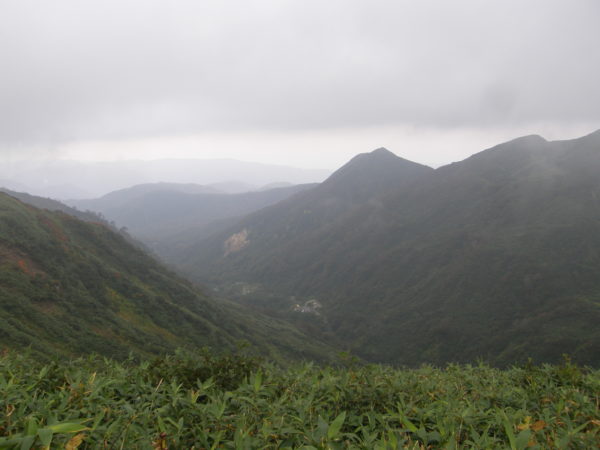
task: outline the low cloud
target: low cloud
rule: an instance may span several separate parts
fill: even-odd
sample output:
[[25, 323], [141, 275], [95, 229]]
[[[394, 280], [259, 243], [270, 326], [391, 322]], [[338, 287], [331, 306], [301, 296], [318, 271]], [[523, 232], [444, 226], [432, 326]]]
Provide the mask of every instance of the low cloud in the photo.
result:
[[597, 82], [600, 64], [599, 2], [588, 0], [569, 2], [548, 0], [485, 2], [479, 0], [441, 1], [276, 0], [238, 1], [211, 0], [166, 2], [157, 0], [51, 1], [9, 0], [0, 3], [0, 147], [7, 149], [59, 146], [74, 141], [157, 137], [204, 133], [293, 132], [347, 128], [410, 126], [446, 129], [499, 126], [522, 127], [529, 123], [547, 122], [569, 124], [600, 122], [600, 88]]

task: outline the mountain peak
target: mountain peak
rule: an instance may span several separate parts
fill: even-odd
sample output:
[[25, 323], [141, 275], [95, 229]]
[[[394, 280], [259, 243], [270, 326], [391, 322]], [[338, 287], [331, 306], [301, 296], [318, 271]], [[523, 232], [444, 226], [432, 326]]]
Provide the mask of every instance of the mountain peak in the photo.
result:
[[379, 147], [371, 152], [371, 154], [378, 155], [388, 154], [396, 156], [390, 151], [387, 148], [383, 147]]
[[366, 158], [373, 159], [375, 158], [380, 159], [385, 158], [388, 160], [394, 159], [395, 160], [400, 160], [402, 159], [386, 148], [384, 147], [380, 147], [370, 152], [362, 153], [357, 155], [349, 161], [364, 159], [368, 159]]
[[581, 140], [585, 141], [594, 140], [600, 139], [600, 129], [597, 130], [586, 135], [576, 140]]
[[407, 160], [396, 155], [392, 152], [384, 147], [380, 147], [370, 152], [358, 154], [333, 174], [329, 179], [336, 178], [342, 174], [348, 174], [358, 172], [370, 172], [373, 176], [377, 176], [380, 171], [388, 173], [400, 170], [400, 171], [414, 169], [428, 169], [433, 170], [426, 166]]
[[[516, 164], [520, 164], [520, 160], [532, 151], [536, 151], [545, 148], [548, 141], [539, 135], [533, 134], [516, 138], [502, 143], [490, 148], [486, 149], [467, 158], [464, 162], [475, 162], [479, 163], [493, 161], [494, 164], [505, 163], [509, 160]], [[490, 166], [490, 170], [495, 169]]]
[[362, 153], [357, 155], [330, 176], [322, 185], [323, 189], [345, 192], [349, 195], [356, 195], [360, 192], [367, 196], [386, 191], [406, 182], [413, 180], [427, 172], [434, 170], [429, 167], [401, 158], [385, 148], [382, 147], [367, 153]]
[[546, 143], [547, 141], [545, 138], [537, 134], [530, 134], [532, 135], [527, 135], [516, 138], [507, 142], [508, 143], [521, 143], [521, 144], [525, 143], [529, 144], [542, 143]]

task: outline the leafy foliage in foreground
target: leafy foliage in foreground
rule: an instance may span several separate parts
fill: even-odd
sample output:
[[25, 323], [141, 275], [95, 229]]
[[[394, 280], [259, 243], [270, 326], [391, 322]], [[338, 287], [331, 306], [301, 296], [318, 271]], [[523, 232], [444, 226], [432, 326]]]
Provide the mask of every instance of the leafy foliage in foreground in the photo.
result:
[[36, 446], [78, 448], [130, 448], [155, 449], [178, 448], [380, 448], [596, 448], [600, 443], [600, 419], [599, 415], [600, 371], [582, 369], [567, 362], [560, 366], [528, 366], [503, 370], [484, 366], [449, 366], [444, 369], [426, 367], [410, 370], [400, 370], [378, 365], [320, 368], [309, 364], [284, 369], [244, 356], [218, 356], [203, 353], [194, 356], [181, 354], [138, 364], [131, 359], [122, 363], [94, 357], [44, 365], [24, 356], [9, 354], [0, 357], [0, 448], [29, 448]]

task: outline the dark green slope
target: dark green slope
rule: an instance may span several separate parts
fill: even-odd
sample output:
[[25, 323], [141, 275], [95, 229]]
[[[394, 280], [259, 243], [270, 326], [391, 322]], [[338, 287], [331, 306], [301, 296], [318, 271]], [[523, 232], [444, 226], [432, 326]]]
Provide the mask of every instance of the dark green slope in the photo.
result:
[[238, 226], [247, 228], [248, 244], [238, 252], [223, 257], [223, 234], [195, 249], [196, 254], [207, 255], [205, 260], [190, 258], [189, 272], [222, 285], [236, 281], [260, 285], [284, 298], [290, 295], [317, 298], [323, 305], [322, 313], [333, 331], [358, 354], [373, 360], [415, 364], [423, 362], [471, 361], [481, 357], [501, 365], [532, 357], [539, 361], [558, 361], [563, 353], [569, 353], [582, 363], [600, 365], [600, 158], [600, 132], [572, 141], [548, 142], [537, 136], [524, 137], [489, 149], [459, 163], [443, 167], [391, 193], [370, 199], [319, 228], [284, 242], [273, 237], [266, 246], [252, 226], [257, 224], [266, 227], [270, 236], [286, 236], [285, 226], [270, 228], [267, 211], [256, 213]]
[[[320, 245], [305, 247], [305, 243], [314, 237], [328, 234], [332, 223], [342, 219], [356, 208], [366, 204], [379, 204], [381, 195], [409, 186], [415, 181], [434, 172], [431, 168], [402, 159], [382, 147], [372, 152], [358, 155], [315, 188], [252, 214], [195, 246], [190, 245], [180, 256], [180, 266], [192, 276], [204, 281], [229, 281], [233, 279], [258, 281], [268, 283], [283, 280], [290, 285], [292, 294], [303, 294], [315, 289], [313, 281], [308, 282], [308, 290], [295, 291], [300, 287], [297, 283], [308, 266], [320, 265], [323, 257]], [[226, 249], [229, 238], [239, 233], [247, 233], [246, 243], [240, 251]], [[350, 242], [345, 242], [332, 235], [327, 240], [328, 245], [349, 246]]]
[[189, 283], [174, 275], [122, 237], [101, 224], [85, 223], [65, 214], [39, 210], [0, 193], [0, 347], [19, 348], [30, 346], [38, 353], [70, 355], [93, 352], [119, 357], [125, 356], [131, 351], [148, 354], [169, 351], [181, 346], [192, 348], [206, 345], [218, 350], [233, 348], [240, 339], [248, 340], [260, 351], [273, 357], [327, 358], [329, 347], [309, 338], [286, 324], [251, 313], [245, 308], [227, 303], [214, 301], [195, 290]]
[[[382, 224], [376, 233], [383, 238], [376, 248], [379, 257], [365, 258], [350, 287], [358, 289], [359, 285], [373, 286], [370, 309], [373, 323], [385, 321], [389, 324], [378, 330], [359, 324], [339, 323], [339, 333], [360, 337], [359, 347], [374, 358], [441, 362], [447, 360], [467, 361], [480, 356], [505, 365], [531, 356], [538, 360], [558, 361], [563, 353], [570, 353], [582, 363], [600, 365], [600, 280], [597, 276], [600, 264], [600, 134], [596, 133], [578, 140], [549, 143], [536, 136], [522, 138], [483, 152], [457, 164], [441, 168], [430, 182], [386, 199], [382, 213], [371, 209], [361, 211], [363, 217], [378, 216]], [[356, 318], [366, 311], [365, 305], [351, 300], [349, 304], [356, 308]]]

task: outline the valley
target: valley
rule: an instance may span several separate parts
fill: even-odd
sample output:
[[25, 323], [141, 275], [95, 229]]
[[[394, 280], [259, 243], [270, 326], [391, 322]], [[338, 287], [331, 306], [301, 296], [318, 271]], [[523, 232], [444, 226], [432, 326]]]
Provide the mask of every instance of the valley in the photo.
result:
[[[600, 152], [600, 131], [578, 139], [550, 142], [536, 135], [519, 138], [480, 152], [465, 160], [435, 169], [400, 158], [384, 148], [358, 155], [320, 184], [275, 187], [244, 193], [223, 193], [204, 185], [165, 183], [140, 185], [108, 194], [98, 199], [70, 202], [76, 209], [21, 193], [20, 200], [49, 209], [57, 209], [88, 221], [100, 221], [126, 237], [131, 245], [129, 261], [146, 258], [144, 265], [153, 264], [143, 250], [150, 251], [218, 300], [194, 298], [192, 285], [180, 278], [175, 283], [188, 293], [185, 308], [203, 317], [202, 308], [225, 308], [239, 316], [245, 308], [262, 321], [274, 321], [301, 341], [303, 333], [368, 361], [405, 365], [463, 363], [483, 360], [500, 367], [529, 360], [557, 363], [565, 353], [581, 364], [596, 365], [600, 362], [600, 288], [595, 270], [600, 267]], [[248, 336], [224, 316], [203, 327], [230, 346], [235, 339]], [[155, 282], [150, 292], [139, 291], [149, 312], [152, 299], [165, 298], [163, 282]], [[111, 296], [128, 301], [128, 295], [111, 281], [102, 290], [101, 303]], [[24, 239], [17, 246], [9, 240], [5, 252], [19, 252], [34, 262], [36, 255], [23, 251]], [[122, 269], [92, 269], [101, 284], [107, 273]], [[63, 214], [57, 227], [74, 223]], [[191, 340], [188, 336], [181, 340], [173, 338], [172, 347]], [[156, 343], [154, 351], [170, 345]], [[139, 276], [130, 285], [140, 285]], [[86, 231], [88, 237], [99, 233]]]
[[400, 158], [384, 148], [358, 155], [320, 184], [273, 186], [242, 193], [224, 193], [206, 185], [167, 183], [140, 184], [93, 200], [64, 202], [4, 189], [0, 194], [0, 389], [10, 418], [0, 421], [0, 448], [107, 446], [162, 449], [190, 446], [245, 448], [265, 445], [276, 448], [407, 448], [468, 446], [475, 448], [593, 448], [598, 442], [598, 365], [600, 361], [600, 194], [600, 131], [571, 141], [549, 142], [538, 136], [527, 136], [495, 146], [458, 163], [434, 169]]
[[3, 0], [0, 11], [0, 450], [255, 450], [547, 450], [600, 449], [600, 32], [600, 1], [360, 0], [150, 1]]
[[102, 223], [83, 222], [65, 213], [36, 209], [5, 194], [0, 194], [0, 328], [2, 348], [22, 349], [28, 348], [40, 356], [60, 355], [64, 357], [95, 353], [116, 358], [125, 358], [131, 353], [144, 356], [172, 351], [178, 348], [198, 349], [205, 346], [224, 351], [235, 349], [240, 341], [245, 341], [259, 352], [277, 360], [292, 358], [330, 359], [333, 351], [327, 344], [312, 339], [285, 323], [250, 311], [227, 301], [216, 301], [151, 258], [145, 251]]
[[[169, 261], [193, 279], [232, 293], [242, 301], [279, 316], [292, 317], [293, 297], [318, 300], [331, 331], [355, 353], [369, 360], [405, 364], [465, 362], [481, 359], [503, 365], [528, 359], [551, 362], [568, 353], [582, 363], [597, 364], [600, 353], [598, 286], [594, 267], [599, 267], [600, 225], [599, 183], [600, 163], [600, 134], [596, 133], [572, 141], [550, 142], [535, 136], [516, 139], [440, 169], [429, 170], [379, 151], [357, 158], [315, 188], [257, 212], [191, 246]], [[237, 252], [225, 252], [225, 242], [243, 230], [248, 242]], [[344, 177], [352, 169], [381, 184], [372, 190], [355, 175]], [[251, 291], [236, 290], [235, 286], [253, 285]], [[399, 163], [395, 175], [388, 159]]]

